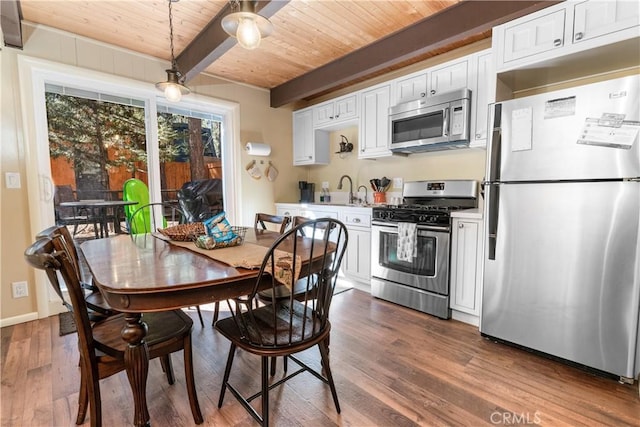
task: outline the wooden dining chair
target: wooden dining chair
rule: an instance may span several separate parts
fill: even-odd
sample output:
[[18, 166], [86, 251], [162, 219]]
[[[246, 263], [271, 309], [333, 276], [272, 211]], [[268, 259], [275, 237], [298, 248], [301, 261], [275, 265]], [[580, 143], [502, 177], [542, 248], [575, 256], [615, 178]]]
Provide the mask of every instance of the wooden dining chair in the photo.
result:
[[275, 231], [277, 231], [281, 234], [285, 232], [290, 222], [290, 217], [286, 216], [280, 216], [263, 213], [256, 213], [254, 226], [256, 230], [262, 229], [263, 230], [267, 230], [267, 224], [272, 224], [279, 225]]
[[[78, 334], [78, 346], [80, 357], [81, 379], [76, 424], [82, 424], [86, 416], [87, 408], [90, 403], [90, 418], [92, 427], [97, 427], [102, 425], [100, 388], [99, 381], [125, 369], [125, 350], [127, 343], [121, 338], [121, 331], [125, 323], [123, 315], [113, 316], [101, 322], [91, 324], [80, 284], [79, 273], [73, 261], [71, 250], [61, 236], [51, 238], [46, 237], [38, 240], [27, 249], [24, 254], [26, 261], [35, 268], [51, 272], [56, 277], [59, 272], [68, 289]], [[185, 377], [188, 396], [193, 417], [196, 424], [202, 423], [203, 419], [197, 397], [193, 371], [191, 333], [193, 320], [179, 309], [165, 312], [144, 314], [144, 320], [148, 327], [148, 332], [145, 338], [149, 352], [149, 359], [160, 358], [170, 385], [175, 381], [171, 363], [170, 354], [182, 350], [184, 354]]]
[[[281, 285], [274, 290], [268, 289], [258, 292], [256, 296], [256, 300], [264, 303], [269, 303], [273, 298], [280, 299], [287, 299], [292, 293], [296, 299], [312, 299], [316, 297], [317, 288], [315, 287], [316, 279], [315, 274], [310, 276], [312, 286], [307, 290], [307, 279], [303, 279], [296, 282], [292, 288]], [[326, 230], [329, 226], [329, 222], [318, 222], [311, 229], [307, 224], [298, 229], [298, 235], [303, 237], [324, 238]], [[292, 227], [307, 223], [314, 220], [312, 218], [301, 216], [293, 216], [291, 219]], [[275, 375], [277, 367], [276, 365], [277, 361], [274, 356], [271, 360], [270, 375]], [[285, 373], [288, 368], [287, 358], [285, 357], [283, 363]]]
[[[52, 239], [57, 238], [63, 239], [69, 249], [70, 261], [74, 264], [74, 268], [79, 272], [80, 284], [83, 290], [85, 302], [89, 311], [89, 316], [92, 321], [98, 321], [103, 320], [107, 317], [118, 314], [118, 311], [114, 310], [106, 301], [97, 286], [93, 284], [91, 276], [87, 277], [83, 273], [78, 252], [71, 234], [66, 226], [52, 226], [38, 233], [35, 237], [36, 240], [43, 238], [48, 238]], [[62, 290], [57, 282], [52, 281], [50, 276], [50, 281], [54, 287], [54, 289], [61, 299], [64, 305], [71, 311], [71, 306], [64, 298]]]
[[[141, 205], [136, 207], [127, 220], [127, 227], [131, 235], [138, 234], [143, 234], [156, 232], [158, 228], [165, 228], [169, 226], [186, 223], [186, 217], [184, 211], [176, 205], [166, 202], [155, 202]], [[200, 307], [196, 306], [197, 313], [202, 327], [204, 327], [204, 322]], [[161, 223], [161, 227], [157, 226]]]
[[83, 209], [77, 209], [73, 207], [64, 207], [60, 206], [60, 203], [67, 202], [73, 202], [77, 201], [76, 195], [73, 189], [70, 185], [56, 185], [54, 193], [54, 209], [56, 224], [63, 225], [73, 226], [73, 235], [77, 234], [79, 226], [93, 225], [94, 229], [97, 229], [98, 225], [98, 219], [91, 210]]
[[[229, 304], [232, 316], [218, 321], [215, 325], [216, 329], [231, 342], [219, 399], [218, 407], [222, 406], [227, 387], [250, 414], [265, 427], [269, 424], [269, 390], [283, 383], [294, 376], [307, 370], [329, 386], [336, 409], [340, 414], [338, 398], [329, 363], [327, 341], [331, 327], [329, 320], [330, 307], [341, 261], [344, 255], [348, 239], [346, 227], [336, 219], [324, 218], [304, 223], [312, 229], [331, 228], [335, 230], [330, 240], [328, 232], [321, 240], [299, 237], [300, 225], [293, 228], [276, 240], [265, 255], [254, 289], [250, 295], [233, 299]], [[261, 391], [249, 397], [245, 397], [228, 381], [237, 347], [261, 357]], [[279, 299], [274, 297], [269, 304], [256, 307], [253, 301], [258, 291], [267, 281], [273, 291], [282, 285], [280, 277], [289, 277], [288, 282], [296, 282], [295, 273], [299, 269], [300, 280], [306, 281], [307, 293], [315, 287], [316, 297], [297, 300], [291, 292], [288, 298]], [[280, 356], [287, 357], [301, 368], [269, 386], [269, 358]], [[317, 345], [319, 349], [324, 376], [293, 355]], [[261, 415], [249, 403], [257, 397], [261, 397], [262, 409]], [[290, 255], [283, 259], [281, 250]], [[313, 275], [318, 280], [315, 284], [312, 279]]]
[[[300, 225], [313, 220], [314, 219], [302, 216], [293, 216], [291, 220], [293, 227]], [[323, 223], [316, 226], [313, 232], [317, 232], [321, 238], [327, 230], [324, 227], [332, 227], [333, 225]], [[306, 227], [301, 227], [299, 233], [300, 235], [308, 237], [313, 237], [310, 235], [308, 235], [310, 230]]]
[[[255, 217], [254, 228], [256, 230], [268, 230], [267, 224], [273, 224], [278, 225], [277, 230], [280, 234], [284, 233], [288, 226], [290, 222], [290, 217], [286, 216], [279, 216], [263, 213], [256, 213]], [[215, 303], [212, 327], [218, 319], [219, 315], [219, 302]]]

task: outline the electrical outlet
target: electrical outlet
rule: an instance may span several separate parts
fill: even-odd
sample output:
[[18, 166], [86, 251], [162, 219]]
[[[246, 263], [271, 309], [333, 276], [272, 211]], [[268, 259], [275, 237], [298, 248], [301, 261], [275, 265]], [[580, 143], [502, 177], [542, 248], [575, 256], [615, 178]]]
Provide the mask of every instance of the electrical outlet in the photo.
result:
[[13, 282], [12, 285], [12, 294], [13, 298], [18, 298], [27, 297], [28, 295], [28, 285], [26, 281], [23, 281], [19, 282]]
[[328, 189], [329, 187], [329, 182], [323, 181], [322, 184], [322, 188], [324, 189]]
[[393, 179], [393, 188], [400, 189], [403, 187], [403, 179], [398, 177], [394, 178]]

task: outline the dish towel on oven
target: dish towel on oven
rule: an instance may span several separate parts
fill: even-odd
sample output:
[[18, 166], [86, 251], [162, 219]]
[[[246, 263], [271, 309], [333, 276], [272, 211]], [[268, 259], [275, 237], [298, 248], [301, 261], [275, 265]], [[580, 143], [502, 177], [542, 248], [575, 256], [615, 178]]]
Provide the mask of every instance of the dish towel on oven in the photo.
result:
[[417, 224], [413, 223], [405, 223], [402, 222], [398, 223], [397, 256], [398, 260], [412, 262], [412, 259], [417, 256], [417, 248], [416, 244], [417, 236]]

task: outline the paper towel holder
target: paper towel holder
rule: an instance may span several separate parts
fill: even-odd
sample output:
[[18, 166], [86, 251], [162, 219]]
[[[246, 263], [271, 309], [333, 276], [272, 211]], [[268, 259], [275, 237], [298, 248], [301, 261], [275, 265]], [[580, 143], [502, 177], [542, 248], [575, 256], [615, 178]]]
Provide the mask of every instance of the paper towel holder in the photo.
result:
[[258, 156], [269, 156], [271, 152], [271, 148], [270, 144], [266, 143], [254, 142], [246, 142], [245, 149], [249, 155]]

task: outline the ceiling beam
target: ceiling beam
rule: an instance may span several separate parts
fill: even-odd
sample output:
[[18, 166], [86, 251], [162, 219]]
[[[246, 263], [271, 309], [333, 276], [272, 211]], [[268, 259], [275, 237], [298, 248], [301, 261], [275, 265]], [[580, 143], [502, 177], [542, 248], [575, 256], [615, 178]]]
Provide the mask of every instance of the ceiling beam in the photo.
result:
[[[205, 69], [237, 43], [236, 39], [230, 36], [222, 29], [221, 22], [223, 17], [232, 12], [229, 2], [223, 8], [191, 42], [176, 58], [178, 68], [186, 81], [191, 80]], [[266, 1], [258, 1], [255, 10], [268, 19], [277, 12], [289, 2], [289, 0], [270, 0]]]
[[23, 44], [21, 26], [22, 14], [19, 0], [0, 0], [0, 26], [2, 29], [4, 42], [5, 46], [15, 47], [16, 48], [23, 49]]
[[321, 93], [354, 80], [368, 76], [402, 62], [425, 54], [431, 51], [491, 29], [494, 26], [552, 5], [561, 1], [486, 1], [467, 0], [458, 3], [411, 26], [396, 32], [386, 37], [271, 89], [270, 105], [274, 108]]

